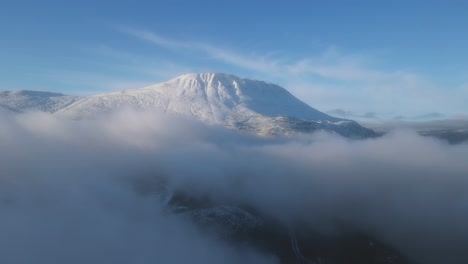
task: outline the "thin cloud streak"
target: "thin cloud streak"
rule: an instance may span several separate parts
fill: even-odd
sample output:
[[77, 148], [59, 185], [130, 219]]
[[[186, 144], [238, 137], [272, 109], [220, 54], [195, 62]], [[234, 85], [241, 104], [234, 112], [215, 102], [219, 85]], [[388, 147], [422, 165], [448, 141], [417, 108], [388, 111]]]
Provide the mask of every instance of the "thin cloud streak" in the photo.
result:
[[[420, 115], [431, 112], [440, 112], [449, 116], [463, 114], [464, 102], [458, 98], [453, 99], [453, 93], [449, 93], [442, 87], [425, 76], [408, 70], [396, 69], [390, 70], [379, 67], [377, 61], [367, 54], [347, 54], [342, 52], [334, 46], [329, 47], [317, 54], [309, 57], [296, 59], [288, 59], [284, 56], [263, 56], [247, 55], [208, 43], [192, 41], [184, 41], [168, 38], [151, 31], [125, 27], [116, 27], [119, 31], [139, 40], [147, 41], [162, 48], [177, 51], [188, 51], [208, 57], [215, 61], [224, 63], [228, 66], [235, 67], [251, 76], [278, 83], [306, 102], [323, 111], [328, 111], [338, 108], [344, 108], [354, 112], [376, 112], [381, 113], [385, 116], [414, 115]], [[460, 94], [468, 94], [466, 86], [453, 87], [454, 92]]]
[[246, 69], [253, 70], [263, 73], [287, 75], [288, 76], [295, 76], [307, 74], [313, 74], [321, 77], [345, 81], [382, 81], [397, 78], [406, 78], [413, 75], [402, 71], [390, 72], [367, 69], [364, 64], [366, 60], [359, 56], [353, 56], [341, 54], [336, 48], [330, 47], [318, 56], [289, 62], [265, 56], [246, 56], [239, 53], [206, 43], [187, 41], [180, 41], [164, 37], [153, 32], [146, 30], [135, 29], [126, 27], [119, 27], [120, 31], [142, 40], [148, 41], [154, 44], [165, 48], [178, 50], [183, 49], [202, 52], [214, 59], [236, 66]]
[[167, 38], [146, 30], [141, 30], [124, 27], [120, 27], [119, 30], [129, 35], [152, 43], [168, 49], [177, 49], [175, 50], [183, 49], [201, 52], [209, 56], [214, 59], [230, 64], [247, 69], [262, 72], [277, 72], [279, 66], [277, 62], [264, 57], [244, 56], [232, 51], [231, 51], [205, 43], [188, 41], [179, 41]]

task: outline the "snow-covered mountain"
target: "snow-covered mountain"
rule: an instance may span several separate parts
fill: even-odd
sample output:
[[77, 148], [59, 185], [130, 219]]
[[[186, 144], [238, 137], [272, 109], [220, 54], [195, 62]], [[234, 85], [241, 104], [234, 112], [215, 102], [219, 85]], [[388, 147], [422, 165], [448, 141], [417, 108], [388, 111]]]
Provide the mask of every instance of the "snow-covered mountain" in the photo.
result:
[[23, 91], [0, 91], [0, 112], [5, 112], [9, 111], [14, 112], [21, 112], [33, 110], [37, 110], [54, 113], [58, 110], [63, 108], [76, 101], [80, 98], [79, 97], [73, 96], [68, 96], [63, 94], [57, 93], [34, 91]]
[[110, 112], [124, 107], [136, 109], [152, 110], [192, 117], [210, 124], [216, 124], [239, 130], [255, 133], [261, 135], [289, 135], [323, 130], [332, 132], [349, 137], [363, 138], [377, 135], [373, 130], [365, 128], [353, 121], [330, 116], [311, 107], [295, 97], [285, 89], [277, 85], [260, 81], [245, 79], [232, 75], [220, 73], [206, 73], [204, 74], [189, 74], [181, 76], [163, 83], [139, 89], [110, 93], [86, 97], [69, 96], [58, 93], [31, 91], [6, 91], [0, 92], [0, 112], [21, 112], [33, 110], [43, 111], [77, 119], [92, 117], [96, 114]]
[[167, 112], [183, 114], [189, 116], [194, 116], [204, 121], [220, 123], [247, 118], [257, 115], [274, 117], [279, 116], [287, 116], [300, 119], [337, 121], [337, 119], [320, 112], [310, 107], [293, 96], [285, 89], [276, 85], [254, 80], [242, 79], [231, 74], [187, 74], [163, 83], [141, 89], [100, 95], [89, 97], [79, 101], [68, 107], [62, 111], [81, 115], [98, 111], [108, 111], [124, 105], [142, 108], [157, 107]]
[[365, 137], [374, 136], [375, 132], [361, 126], [353, 121], [332, 117], [313, 108], [296, 98], [285, 89], [277, 85], [259, 81], [240, 78], [232, 75], [219, 73], [208, 73], [204, 74], [189, 74], [181, 76], [163, 83], [139, 89], [98, 95], [80, 99], [58, 111], [56, 113], [74, 118], [84, 118], [92, 116], [98, 113], [109, 112], [119, 108], [128, 107], [139, 109], [155, 109], [168, 113], [178, 114], [195, 118], [207, 123], [223, 125], [232, 128], [256, 133], [262, 135], [288, 135], [319, 130], [332, 131], [345, 136], [354, 137]]

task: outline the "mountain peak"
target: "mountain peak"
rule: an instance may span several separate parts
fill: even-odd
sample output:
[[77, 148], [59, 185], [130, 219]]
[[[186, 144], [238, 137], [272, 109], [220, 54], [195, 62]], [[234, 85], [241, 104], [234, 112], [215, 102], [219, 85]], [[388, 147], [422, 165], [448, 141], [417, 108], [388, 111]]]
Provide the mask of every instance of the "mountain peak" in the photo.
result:
[[224, 85], [228, 85], [233, 83], [242, 80], [241, 78], [236, 76], [224, 73], [191, 73], [189, 74], [185, 74], [168, 81], [169, 82], [185, 83], [189, 83], [193, 84], [197, 83], [201, 85], [208, 85], [214, 83], [219, 83]]
[[145, 88], [163, 94], [172, 99], [178, 98], [191, 104], [191, 113], [194, 114], [193, 110], [210, 106], [209, 112], [210, 118], [220, 122], [228, 112], [251, 111], [255, 114], [258, 114], [270, 117], [289, 117], [299, 119], [318, 120], [337, 121], [341, 120], [318, 111], [296, 98], [284, 88], [277, 85], [261, 81], [241, 78], [237, 76], [223, 73], [202, 73], [198, 74], [188, 74], [177, 77], [164, 83]]
[[168, 81], [168, 83], [171, 83], [175, 85], [181, 85], [185, 87], [198, 86], [216, 86], [216, 87], [236, 85], [237, 87], [239, 83], [242, 83], [244, 79], [237, 76], [224, 73], [192, 73], [188, 74], [185, 74]]
[[[218, 73], [211, 72], [207, 73], [192, 73], [181, 75], [167, 82], [198, 82], [199, 84], [210, 85], [234, 85], [234, 84], [238, 85], [247, 82], [245, 81], [251, 82], [255, 82], [269, 85], [273, 85], [269, 89], [280, 88], [279, 86], [275, 85], [262, 81], [254, 80], [240, 77], [235, 75], [224, 73]], [[284, 88], [279, 89], [286, 91]]]
[[233, 75], [225, 73], [211, 72], [207, 72], [205, 73], [190, 73], [186, 74], [176, 77], [177, 80], [177, 78], [190, 79], [198, 79], [206, 81], [212, 80], [216, 78], [217, 79], [229, 80], [230, 79], [241, 79], [240, 77]]

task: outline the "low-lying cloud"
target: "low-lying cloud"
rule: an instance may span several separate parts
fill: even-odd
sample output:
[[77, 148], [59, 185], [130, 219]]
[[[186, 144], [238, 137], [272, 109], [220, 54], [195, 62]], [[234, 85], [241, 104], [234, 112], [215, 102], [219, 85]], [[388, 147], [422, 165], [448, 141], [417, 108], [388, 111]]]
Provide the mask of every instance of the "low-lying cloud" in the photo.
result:
[[[276, 263], [277, 259], [249, 248], [235, 247], [211, 234], [202, 233], [186, 219], [163, 212], [154, 183], [163, 178], [170, 188], [210, 197], [221, 201], [246, 204], [289, 225], [303, 226], [327, 234], [337, 234], [336, 223], [344, 223], [372, 235], [394, 247], [417, 263], [466, 263], [468, 259], [465, 249], [468, 242], [468, 193], [466, 189], [468, 182], [468, 145], [451, 146], [435, 139], [425, 138], [408, 131], [397, 131], [377, 139], [354, 141], [323, 133], [291, 138], [258, 138], [168, 115], [126, 111], [89, 120], [73, 121], [41, 113], [0, 115], [0, 235], [0, 263]], [[145, 186], [145, 193], [137, 187], [138, 183]]]

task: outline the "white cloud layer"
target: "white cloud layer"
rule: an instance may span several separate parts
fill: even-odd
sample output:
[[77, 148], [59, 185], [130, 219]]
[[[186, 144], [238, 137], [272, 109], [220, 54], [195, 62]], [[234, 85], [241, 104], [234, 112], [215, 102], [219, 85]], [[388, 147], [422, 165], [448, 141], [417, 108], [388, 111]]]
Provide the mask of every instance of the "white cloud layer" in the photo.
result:
[[[35, 113], [16, 115], [1, 114], [0, 119], [0, 227], [0, 263], [172, 263], [275, 263], [276, 259], [247, 248], [233, 247], [210, 235], [202, 234], [184, 219], [162, 213], [155, 194], [151, 193], [153, 180], [163, 176], [172, 188], [195, 194], [204, 194], [221, 201], [247, 204], [282, 221], [326, 233], [338, 232], [335, 224], [344, 222], [389, 244], [419, 263], [466, 263], [468, 258], [465, 248], [468, 241], [467, 223], [468, 219], [467, 165], [468, 145], [450, 146], [434, 139], [420, 137], [410, 132], [400, 131], [378, 139], [354, 141], [319, 133], [314, 135], [287, 139], [261, 139], [169, 116], [162, 116], [149, 113], [120, 112], [90, 120], [75, 121], [59, 119], [51, 115]], [[136, 182], [143, 182], [150, 192], [142, 193], [135, 186]]]

